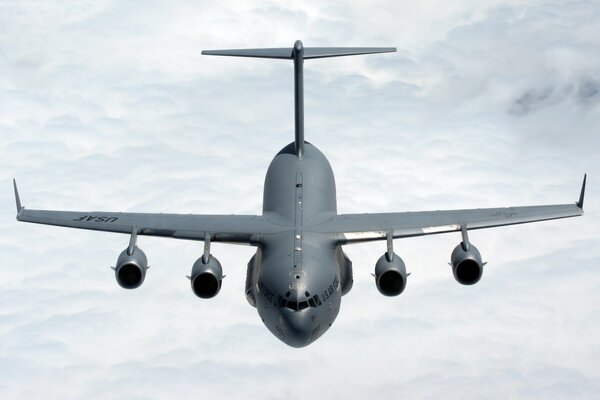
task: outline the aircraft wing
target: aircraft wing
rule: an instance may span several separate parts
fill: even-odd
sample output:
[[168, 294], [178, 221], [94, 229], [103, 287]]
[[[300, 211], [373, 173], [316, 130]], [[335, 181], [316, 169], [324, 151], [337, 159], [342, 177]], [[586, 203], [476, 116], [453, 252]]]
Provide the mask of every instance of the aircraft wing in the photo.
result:
[[212, 242], [223, 242], [245, 244], [256, 244], [260, 235], [273, 232], [277, 228], [261, 216], [251, 215], [213, 215], [179, 214], [135, 213], [111, 212], [86, 212], [72, 211], [30, 210], [22, 207], [16, 185], [14, 182], [15, 195], [17, 206], [17, 221], [92, 230], [131, 234], [135, 228], [138, 235], [144, 235], [196, 240], [204, 240], [208, 233]]
[[336, 233], [339, 244], [344, 244], [386, 239], [389, 232], [393, 238], [400, 238], [450, 232], [461, 231], [462, 226], [470, 230], [564, 218], [579, 216], [583, 214], [583, 202], [586, 178], [584, 178], [579, 200], [574, 204], [567, 204], [535, 206], [434, 211], [367, 214], [342, 214], [336, 216], [325, 224], [328, 231]]

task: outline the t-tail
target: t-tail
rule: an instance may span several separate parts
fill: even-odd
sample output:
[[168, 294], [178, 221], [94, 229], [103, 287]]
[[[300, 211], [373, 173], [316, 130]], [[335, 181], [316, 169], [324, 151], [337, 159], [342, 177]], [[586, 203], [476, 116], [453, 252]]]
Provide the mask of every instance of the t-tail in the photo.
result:
[[277, 59], [290, 59], [294, 61], [295, 101], [295, 153], [300, 159], [304, 151], [304, 115], [303, 92], [303, 60], [310, 59], [343, 56], [395, 52], [396, 47], [304, 47], [301, 41], [297, 40], [292, 48], [267, 48], [245, 49], [215, 50], [207, 50], [201, 51], [203, 55], [233, 56], [242, 57], [266, 58]]

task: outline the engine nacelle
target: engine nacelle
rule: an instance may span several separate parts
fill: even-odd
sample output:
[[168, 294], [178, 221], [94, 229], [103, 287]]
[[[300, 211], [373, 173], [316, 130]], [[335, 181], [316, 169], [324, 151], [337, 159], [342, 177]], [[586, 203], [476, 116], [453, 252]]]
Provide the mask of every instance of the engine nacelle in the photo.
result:
[[402, 259], [397, 254], [392, 253], [393, 257], [391, 261], [388, 261], [386, 253], [377, 261], [375, 269], [375, 276], [377, 288], [382, 295], [389, 296], [396, 296], [400, 294], [404, 291], [406, 285], [407, 279], [406, 267]]
[[119, 256], [114, 269], [117, 282], [120, 286], [126, 289], [134, 289], [140, 286], [144, 281], [147, 268], [148, 270], [146, 254], [135, 245], [131, 255], [128, 254], [128, 249], [125, 249]]
[[221, 264], [216, 257], [210, 255], [207, 263], [203, 263], [203, 257], [201, 257], [194, 263], [190, 277], [191, 285], [193, 291], [198, 297], [206, 299], [214, 297], [219, 293], [221, 286], [223, 277]]
[[454, 277], [457, 282], [464, 285], [472, 285], [478, 282], [482, 276], [484, 263], [483, 263], [479, 250], [472, 244], [468, 244], [468, 250], [465, 250], [462, 243], [457, 245], [453, 251], [451, 257], [451, 263]]

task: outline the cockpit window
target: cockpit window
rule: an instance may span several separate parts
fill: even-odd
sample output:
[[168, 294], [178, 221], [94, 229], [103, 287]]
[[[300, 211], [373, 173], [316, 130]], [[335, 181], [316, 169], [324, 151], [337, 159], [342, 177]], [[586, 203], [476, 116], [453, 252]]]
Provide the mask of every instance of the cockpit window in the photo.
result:
[[280, 296], [277, 303], [278, 307], [283, 308], [287, 308], [291, 309], [295, 311], [299, 311], [310, 307], [315, 308], [322, 304], [317, 294], [311, 298], [301, 301], [289, 300]]

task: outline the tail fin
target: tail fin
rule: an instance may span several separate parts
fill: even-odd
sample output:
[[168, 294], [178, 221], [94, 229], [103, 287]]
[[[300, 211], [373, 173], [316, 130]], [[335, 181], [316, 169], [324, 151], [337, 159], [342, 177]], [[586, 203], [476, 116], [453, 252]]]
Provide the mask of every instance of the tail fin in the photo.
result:
[[304, 47], [301, 41], [297, 40], [292, 48], [268, 48], [246, 49], [216, 50], [203, 50], [201, 54], [206, 55], [245, 57], [265, 58], [274, 59], [289, 59], [294, 60], [295, 88], [295, 153], [300, 159], [304, 151], [303, 76], [303, 60], [309, 59], [355, 55], [359, 55], [392, 52], [396, 51], [396, 47]]

